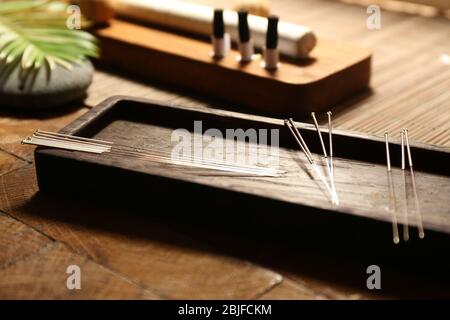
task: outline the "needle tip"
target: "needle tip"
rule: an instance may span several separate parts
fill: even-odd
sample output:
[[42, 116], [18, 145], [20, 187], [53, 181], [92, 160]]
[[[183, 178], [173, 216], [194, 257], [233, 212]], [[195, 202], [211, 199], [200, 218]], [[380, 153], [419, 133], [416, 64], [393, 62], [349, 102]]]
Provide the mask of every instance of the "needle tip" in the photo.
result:
[[399, 237], [394, 237], [393, 240], [394, 243], [397, 244], [401, 241], [400, 240]]
[[422, 239], [425, 237], [425, 233], [423, 232], [419, 232], [419, 238]]

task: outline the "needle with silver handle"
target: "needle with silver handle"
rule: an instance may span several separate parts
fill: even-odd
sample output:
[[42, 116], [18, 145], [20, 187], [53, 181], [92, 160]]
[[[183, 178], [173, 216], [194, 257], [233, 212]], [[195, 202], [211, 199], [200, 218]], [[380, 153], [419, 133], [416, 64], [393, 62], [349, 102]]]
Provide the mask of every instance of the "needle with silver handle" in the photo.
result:
[[292, 118], [285, 120], [285, 124], [288, 128], [303, 152], [321, 180], [325, 186], [328, 192], [330, 193], [333, 205], [335, 202], [335, 200], [332, 192], [322, 173], [319, 169], [316, 163], [312, 157], [312, 155], [302, 136], [296, 127], [292, 119]]
[[63, 147], [75, 147], [81, 145], [83, 148], [88, 146], [88, 145], [94, 148], [99, 146], [100, 150], [107, 148], [103, 151], [106, 151], [113, 153], [118, 153], [135, 157], [140, 155], [148, 157], [150, 156], [155, 157], [162, 157], [166, 158], [169, 157], [175, 161], [187, 161], [199, 163], [237, 168], [240, 170], [252, 170], [270, 172], [275, 175], [281, 173], [280, 170], [244, 164], [235, 164], [216, 159], [192, 156], [186, 157], [181, 157], [173, 155], [170, 151], [162, 150], [153, 150], [134, 147], [115, 143], [107, 141], [64, 134], [57, 133], [40, 130], [37, 130], [32, 137], [33, 141], [37, 142], [37, 138], [44, 140], [54, 140], [60, 142], [69, 142]]
[[403, 130], [406, 143], [407, 152], [408, 156], [408, 161], [410, 169], [411, 179], [414, 198], [415, 207], [415, 211], [417, 218], [418, 230], [418, 234], [419, 238], [423, 239], [425, 236], [420, 206], [418, 197], [416, 184], [411, 153], [410, 147], [409, 143], [408, 130], [409, 129], [405, 128]]
[[333, 181], [332, 185], [333, 185], [336, 197], [337, 197], [337, 193], [336, 189], [334, 171], [333, 152], [333, 147], [332, 132], [333, 132], [331, 116], [332, 116], [332, 112], [330, 111], [327, 112], [328, 121], [328, 125], [329, 143], [329, 151], [328, 155], [330, 166], [332, 181]]
[[387, 162], [388, 183], [389, 187], [389, 211], [391, 211], [392, 215], [392, 221], [393, 243], [398, 244], [400, 240], [398, 230], [398, 226], [396, 214], [396, 204], [395, 195], [392, 177], [391, 166], [389, 146], [388, 134], [387, 130], [384, 135], [385, 135], [386, 154]]
[[405, 168], [405, 139], [404, 132], [403, 130], [400, 132], [401, 136], [401, 167], [403, 183], [404, 196], [403, 207], [402, 205], [403, 211], [404, 220], [403, 227], [403, 237], [404, 241], [408, 241], [409, 239], [408, 215], [407, 193], [406, 183]]
[[328, 157], [324, 143], [320, 129], [315, 115], [315, 112], [311, 112], [311, 116], [312, 116], [315, 127], [318, 134], [322, 149], [323, 155], [325, 159], [327, 168], [327, 170], [329, 177], [332, 191], [334, 199], [334, 203], [339, 204], [339, 202], [334, 183], [334, 180], [331, 169], [331, 165], [329, 162]]
[[49, 132], [38, 130], [32, 136], [27, 138], [22, 141], [23, 144], [29, 144], [41, 146], [51, 147], [68, 150], [95, 153], [99, 154], [106, 153], [142, 159], [160, 163], [177, 164], [194, 167], [239, 173], [240, 174], [246, 174], [264, 176], [278, 176], [280, 170], [269, 168], [260, 167], [251, 165], [237, 165], [224, 161], [220, 161], [213, 159], [190, 157], [186, 158], [177, 156], [168, 151], [146, 150], [139, 150], [129, 146], [119, 145], [106, 141], [75, 136]]

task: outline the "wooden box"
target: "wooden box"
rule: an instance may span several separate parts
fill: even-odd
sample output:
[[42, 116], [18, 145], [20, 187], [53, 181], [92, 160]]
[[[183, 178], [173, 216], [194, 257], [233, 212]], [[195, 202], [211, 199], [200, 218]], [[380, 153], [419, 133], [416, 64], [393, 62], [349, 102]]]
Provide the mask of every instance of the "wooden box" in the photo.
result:
[[311, 53], [309, 59], [297, 60], [282, 57], [281, 64], [277, 70], [272, 72], [261, 67], [261, 54], [254, 61], [243, 65], [237, 61], [238, 53], [235, 49], [224, 59], [217, 61], [211, 57], [211, 46], [208, 41], [133, 23], [114, 19], [109, 27], [97, 30], [96, 35], [100, 38], [102, 64], [131, 72], [147, 78], [189, 89], [213, 97], [218, 97], [237, 106], [259, 113], [285, 117], [289, 116], [303, 117], [314, 111], [329, 110], [334, 105], [368, 88], [370, 79], [371, 51], [351, 45], [323, 39], [319, 39], [316, 47]]
[[[441, 262], [441, 254], [448, 245], [450, 226], [450, 181], [448, 164], [450, 160], [449, 150], [415, 143], [410, 144], [414, 160], [416, 181], [426, 238], [419, 241], [417, 234], [418, 215], [411, 209], [411, 185], [409, 173], [406, 173], [410, 211], [406, 218], [402, 215], [401, 206], [404, 200], [402, 174], [399, 165], [400, 148], [398, 139], [391, 144], [393, 174], [397, 207], [396, 216], [400, 233], [404, 224], [409, 226], [410, 240], [395, 246], [392, 242], [392, 214], [389, 210], [389, 193], [385, 159], [385, 144], [381, 138], [338, 130], [334, 131], [335, 169], [336, 188], [340, 199], [339, 206], [333, 206], [303, 155], [299, 150], [282, 120], [216, 110], [202, 111], [134, 98], [112, 97], [94, 108], [63, 129], [64, 133], [100, 139], [141, 148], [154, 148], [169, 151], [173, 148], [172, 132], [180, 127], [192, 133], [195, 121], [202, 121], [202, 131], [216, 127], [221, 133], [228, 129], [256, 129], [279, 130], [279, 167], [282, 173], [279, 177], [263, 177], [228, 174], [211, 170], [164, 164], [107, 154], [101, 155], [49, 148], [37, 148], [35, 155], [37, 173], [40, 190], [76, 198], [82, 201], [98, 201], [108, 205], [121, 206], [176, 223], [186, 223], [207, 228], [212, 232], [217, 229], [228, 232], [238, 232], [253, 237], [260, 237], [270, 242], [288, 238], [295, 244], [313, 250], [326, 248], [344, 255], [371, 256], [367, 259], [383, 259], [396, 263], [412, 263], [422, 272]], [[320, 149], [317, 133], [310, 124], [297, 123], [312, 152], [317, 153]], [[319, 154], [315, 154], [316, 161], [323, 164]]]

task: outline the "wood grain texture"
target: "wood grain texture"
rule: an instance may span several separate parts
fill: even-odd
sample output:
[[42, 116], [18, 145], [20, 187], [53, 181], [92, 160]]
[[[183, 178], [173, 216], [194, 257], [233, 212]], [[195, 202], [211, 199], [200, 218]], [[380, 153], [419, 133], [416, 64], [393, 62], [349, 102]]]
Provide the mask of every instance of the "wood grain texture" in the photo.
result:
[[371, 4], [379, 5], [381, 8], [389, 10], [398, 11], [405, 11], [409, 13], [417, 14], [421, 14], [427, 16], [445, 16], [445, 10], [450, 10], [450, 3], [446, 0], [341, 0], [343, 2], [367, 6]]
[[[158, 297], [152, 293], [143, 289], [106, 269], [83, 256], [74, 253], [60, 243], [54, 243], [45, 247], [37, 254], [0, 270], [0, 299], [115, 299], [157, 299]], [[81, 275], [81, 290], [69, 290], [66, 285], [68, 275], [66, 271], [69, 265], [76, 265], [80, 267]]]
[[[364, 247], [359, 251], [355, 252], [348, 248], [344, 249], [351, 252], [351, 257], [343, 258], [337, 253], [343, 249], [333, 246], [333, 242], [338, 241], [334, 235], [325, 231], [325, 227], [321, 226], [315, 237], [300, 238], [308, 244], [296, 243], [280, 244], [274, 239], [260, 240], [243, 237], [230, 236], [227, 232], [220, 232], [212, 235], [206, 231], [201, 231], [189, 228], [183, 232], [195, 234], [196, 238], [209, 243], [215, 247], [228, 254], [251, 260], [258, 264], [282, 274], [284, 278], [283, 282], [261, 296], [262, 300], [266, 295], [275, 299], [289, 299], [305, 295], [314, 297], [309, 299], [383, 299], [402, 298], [400, 299], [422, 297], [447, 299], [450, 295], [448, 285], [438, 277], [434, 280], [430, 278], [430, 274], [424, 277], [409, 273], [416, 265], [421, 263], [417, 260], [407, 263], [400, 263], [397, 269], [389, 265], [389, 261], [384, 261], [375, 256], [376, 252], [369, 252], [362, 260], [356, 257], [364, 257]], [[367, 278], [366, 268], [376, 261], [382, 267], [382, 291], [368, 290], [365, 282]], [[328, 243], [328, 247], [325, 251], [311, 250], [312, 242], [319, 241], [321, 237]], [[438, 270], [441, 264], [442, 260], [434, 264], [433, 270]], [[396, 254], [401, 254], [401, 250], [396, 250]], [[270, 295], [273, 290], [274, 295]]]
[[[349, 300], [384, 299], [415, 299], [419, 297], [427, 297], [431, 299], [448, 299], [450, 295], [448, 284], [438, 278], [431, 279], [430, 274], [419, 276], [408, 273], [414, 266], [414, 262], [401, 265], [401, 268], [390, 268], [388, 262], [377, 259], [372, 259], [369, 255], [363, 262], [355, 263], [349, 259], [342, 259], [336, 256], [332, 258], [313, 252], [306, 256], [294, 255], [290, 251], [280, 252], [275, 263], [271, 264], [272, 269], [283, 273], [286, 279], [290, 279], [299, 286], [307, 286], [316, 292], [318, 298]], [[382, 270], [382, 290], [368, 290], [366, 286], [367, 275], [366, 268], [376, 260]], [[438, 270], [440, 263], [435, 261], [432, 270]]]
[[410, 138], [419, 141], [439, 145], [450, 146], [450, 112], [448, 82], [450, 78], [450, 68], [444, 57], [450, 46], [450, 26], [448, 19], [423, 17], [398, 12], [382, 11], [382, 28], [378, 30], [368, 30], [366, 26], [366, 7], [327, 1], [303, 1], [288, 0], [272, 2], [273, 11], [292, 21], [311, 25], [316, 32], [325, 37], [332, 34], [335, 39], [348, 41], [354, 44], [364, 46], [373, 50], [372, 93], [361, 96], [337, 106], [334, 113], [336, 126], [342, 128], [381, 135], [386, 129], [396, 134], [400, 128], [405, 126], [414, 131]]
[[93, 82], [97, 85], [88, 87], [88, 95], [85, 101], [85, 104], [92, 107], [100, 103], [106, 98], [104, 93], [109, 92], [110, 96], [112, 91], [118, 95], [129, 95], [138, 96], [144, 98], [148, 98], [159, 99], [157, 100], [168, 102], [178, 97], [178, 94], [171, 89], [173, 88], [167, 87], [156, 86], [156, 83], [124, 73], [111, 73], [99, 70], [95, 70], [93, 78]]
[[98, 263], [127, 276], [135, 282], [165, 298], [213, 298], [244, 299], [253, 298], [268, 290], [283, 280], [280, 275], [264, 268], [217, 253], [206, 244], [200, 243], [182, 235], [161, 224], [126, 211], [115, 210], [109, 207], [102, 207], [36, 194], [37, 188], [33, 167], [30, 166], [5, 175], [3, 182], [7, 187], [0, 194], [0, 203], [8, 204], [4, 210], [21, 219], [48, 235], [67, 244], [78, 253], [86, 255]]
[[265, 300], [301, 300], [328, 299], [320, 293], [315, 292], [291, 280], [285, 279], [281, 284], [273, 288], [272, 290], [260, 297], [260, 299]]
[[0, 269], [37, 252], [43, 247], [51, 243], [51, 239], [28, 226], [0, 212]]
[[0, 176], [21, 166], [27, 163], [27, 162], [20, 159], [15, 156], [8, 153], [0, 149]]
[[429, 6], [433, 6], [444, 9], [450, 10], [450, 4], [448, 1], [442, 0], [399, 0], [397, 1], [402, 1], [420, 4]]

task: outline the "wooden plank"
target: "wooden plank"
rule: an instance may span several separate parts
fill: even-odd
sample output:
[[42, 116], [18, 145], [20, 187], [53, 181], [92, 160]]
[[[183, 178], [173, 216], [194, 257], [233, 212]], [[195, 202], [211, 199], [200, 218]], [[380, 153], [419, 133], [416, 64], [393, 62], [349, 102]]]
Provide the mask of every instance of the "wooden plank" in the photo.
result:
[[[157, 295], [130, 282], [118, 275], [104, 268], [83, 256], [74, 253], [65, 246], [59, 243], [54, 243], [42, 249], [39, 253], [0, 270], [0, 299], [159, 299]], [[66, 272], [69, 265], [75, 265], [79, 267], [81, 272], [81, 289], [68, 290], [66, 283], [69, 276]]]
[[288, 279], [284, 279], [282, 283], [278, 285], [271, 290], [260, 297], [260, 299], [265, 300], [323, 300], [328, 298], [328, 297], [319, 292], [316, 292], [306, 287], [292, 281]]
[[170, 90], [170, 88], [166, 88], [156, 87], [157, 83], [146, 81], [144, 79], [133, 77], [128, 74], [112, 73], [102, 70], [96, 70], [94, 73], [93, 81], [92, 85], [88, 88], [88, 95], [85, 101], [86, 105], [93, 107], [101, 102], [112, 94], [138, 96], [136, 97], [152, 98], [168, 102], [177, 97], [177, 94]]
[[120, 273], [163, 297], [170, 298], [214, 298], [243, 299], [256, 297], [281, 281], [280, 275], [264, 268], [222, 255], [216, 252], [206, 244], [200, 243], [179, 234], [170, 228], [143, 216], [134, 215], [129, 212], [111, 209], [42, 195], [35, 196], [37, 189], [33, 166], [29, 166], [2, 176], [3, 187], [0, 191], [0, 204], [8, 204], [3, 209], [52, 237], [65, 243], [76, 251], [91, 258], [96, 262]]
[[[271, 266], [276, 270], [283, 273], [285, 277], [294, 283], [296, 287], [312, 289], [319, 299], [362, 300], [371, 299], [378, 299], [382, 296], [386, 298], [402, 297], [403, 293], [395, 292], [389, 292], [386, 290], [387, 282], [383, 282], [383, 293], [368, 290], [366, 286], [366, 276], [365, 272], [368, 265], [361, 261], [348, 259], [343, 259], [336, 256], [323, 256], [318, 253], [308, 252], [301, 256], [287, 250], [279, 250], [276, 261]], [[383, 276], [392, 270], [391, 266], [387, 266], [383, 270]], [[374, 261], [380, 261], [377, 257]], [[339, 266], [334, 269], [333, 265]], [[408, 278], [406, 275], [400, 277]], [[390, 282], [389, 285], [396, 286]]]
[[[235, 232], [231, 234], [227, 229], [212, 233], [207, 230], [186, 226], [178, 229], [183, 233], [195, 238], [199, 241], [208, 243], [228, 255], [244, 258], [256, 264], [261, 265], [282, 275], [283, 281], [263, 294], [258, 298], [265, 299], [371, 299], [382, 297], [402, 297], [400, 293], [392, 293], [388, 296], [384, 291], [381, 293], [368, 291], [365, 285], [364, 270], [366, 266], [362, 263], [351, 258], [346, 259], [340, 259], [335, 256], [336, 249], [331, 248], [325, 251], [312, 252], [311, 242], [320, 241], [319, 236], [313, 239], [309, 237], [299, 237], [296, 243], [279, 239], [272, 234], [265, 234], [262, 239], [258, 238], [250, 231], [246, 231], [242, 234]], [[382, 272], [388, 272], [389, 268], [387, 265]], [[320, 234], [326, 234], [322, 226]], [[420, 296], [420, 292], [416, 291], [417, 296]], [[337, 266], [333, 269], [329, 266]]]
[[0, 269], [33, 254], [37, 252], [42, 248], [52, 243], [51, 239], [42, 234], [30, 227], [0, 212]]
[[450, 10], [450, 2], [449, 2], [446, 0], [397, 0], [406, 2], [415, 3], [428, 6], [434, 6], [438, 8], [449, 10]]
[[450, 3], [446, 0], [343, 0], [343, 2], [350, 3], [363, 6], [367, 6], [372, 4], [381, 6], [384, 9], [400, 12], [406, 12], [416, 14], [422, 14], [426, 16], [438, 16], [441, 9], [444, 16], [445, 10], [450, 10]]
[[[291, 250], [279, 250], [277, 255], [261, 257], [262, 262], [267, 261], [271, 269], [281, 273], [285, 279], [289, 279], [301, 287], [310, 289], [330, 299], [394, 299], [398, 298], [405, 299], [418, 299], [422, 298], [437, 299], [448, 299], [450, 292], [448, 283], [437, 276], [433, 278], [430, 273], [425, 276], [411, 273], [412, 263], [401, 264], [396, 266], [390, 266], [389, 262], [373, 255], [365, 256], [363, 252], [358, 252], [354, 259], [343, 258], [337, 253], [322, 254], [317, 252], [306, 251], [299, 255], [301, 249]], [[369, 276], [366, 272], [368, 266], [375, 264], [380, 267], [382, 276], [382, 290], [368, 290], [366, 282]], [[433, 270], [438, 270], [440, 263], [435, 261], [431, 265]], [[398, 254], [402, 252], [397, 249]]]
[[[214, 247], [228, 255], [251, 261], [256, 264], [261, 265], [282, 275], [283, 281], [263, 294], [259, 298], [266, 299], [352, 299], [350, 300], [413, 298], [411, 299], [430, 298], [449, 298], [449, 286], [439, 278], [422, 277], [410, 272], [414, 266], [409, 263], [392, 266], [370, 252], [366, 259], [362, 258], [365, 252], [354, 252], [352, 257], [343, 258], [339, 257], [338, 251], [332, 248], [332, 244], [336, 239], [327, 234], [322, 226], [316, 237], [302, 238], [296, 243], [288, 243], [272, 238], [267, 234], [261, 239], [255, 238], [252, 234], [248, 236], [224, 231], [211, 233], [210, 231], [191, 227], [183, 227], [178, 230], [201, 242], [209, 243]], [[366, 268], [372, 264], [377, 264], [381, 267], [382, 277], [382, 290], [368, 290], [366, 286], [367, 275]], [[318, 241], [320, 237], [327, 239], [330, 244], [330, 250], [320, 251], [311, 250], [312, 242]], [[440, 267], [440, 263], [434, 263], [434, 270]], [[251, 233], [247, 230], [245, 234]], [[402, 252], [397, 250], [397, 254]]]
[[21, 166], [26, 164], [26, 162], [4, 151], [0, 149], [0, 176], [8, 172], [18, 168]]

